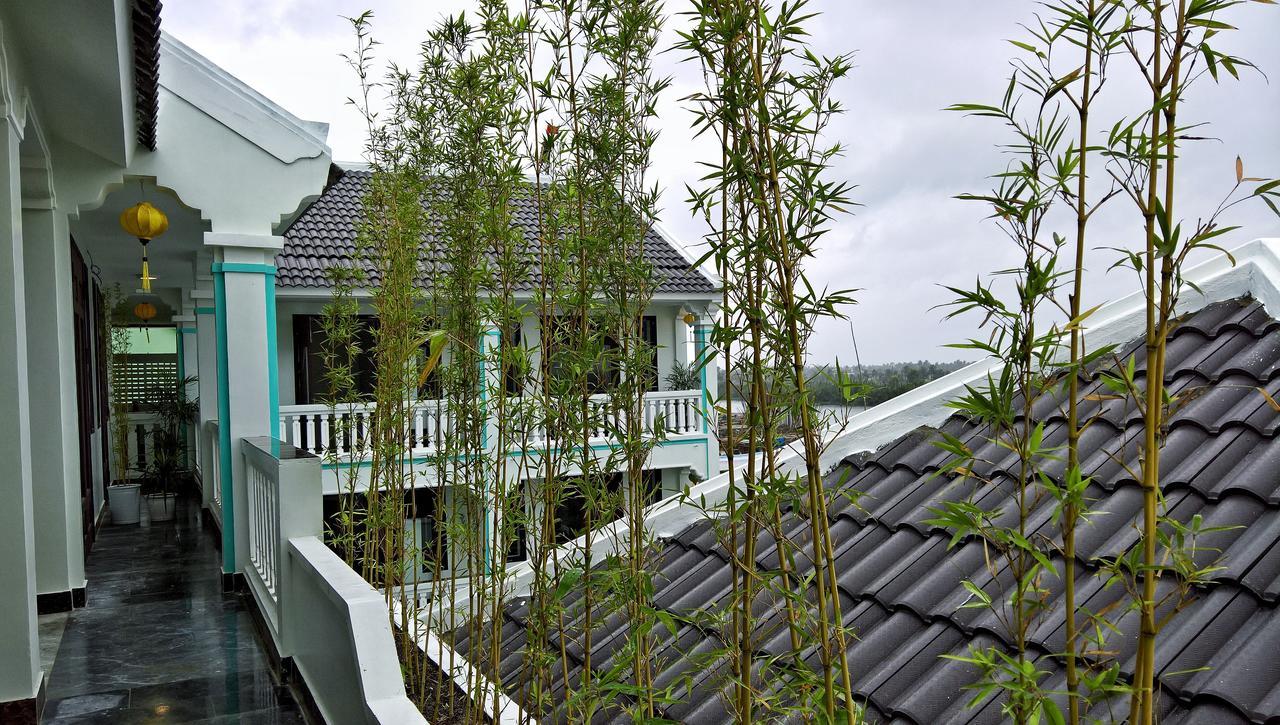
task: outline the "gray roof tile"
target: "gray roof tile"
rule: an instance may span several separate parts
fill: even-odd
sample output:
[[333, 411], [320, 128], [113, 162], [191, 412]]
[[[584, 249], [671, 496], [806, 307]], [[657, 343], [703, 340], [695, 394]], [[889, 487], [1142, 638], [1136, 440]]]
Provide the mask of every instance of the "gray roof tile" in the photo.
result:
[[[1162, 722], [1178, 725], [1280, 722], [1280, 512], [1280, 416], [1257, 390], [1280, 391], [1280, 325], [1251, 299], [1215, 304], [1180, 320], [1171, 338], [1168, 373], [1171, 389], [1186, 398], [1170, 418], [1162, 459], [1164, 495], [1170, 516], [1185, 523], [1199, 515], [1205, 527], [1223, 527], [1200, 538], [1197, 564], [1221, 564], [1212, 584], [1198, 588], [1191, 603], [1169, 615], [1157, 647]], [[839, 591], [846, 623], [858, 636], [848, 644], [854, 685], [873, 720], [886, 723], [996, 723], [1004, 720], [995, 697], [967, 707], [977, 673], [966, 664], [941, 657], [975, 647], [1010, 645], [1003, 623], [1012, 579], [1001, 565], [992, 574], [980, 543], [966, 540], [949, 547], [950, 536], [927, 522], [940, 502], [968, 498], [1010, 520], [1016, 457], [984, 441], [984, 430], [955, 415], [941, 429], [982, 449], [984, 484], [936, 473], [945, 462], [936, 429], [921, 428], [868, 455], [851, 456], [826, 477]], [[1142, 495], [1135, 477], [1141, 420], [1123, 401], [1085, 400], [1080, 410], [1094, 421], [1081, 436], [1082, 465], [1094, 478], [1088, 490], [1093, 515], [1077, 530], [1077, 602], [1091, 612], [1105, 612], [1115, 631], [1106, 644], [1126, 673], [1132, 672], [1137, 627], [1136, 614], [1123, 605], [1128, 594], [1098, 576], [1099, 559], [1120, 556], [1137, 544]], [[677, 614], [699, 614], [707, 621], [682, 625], [677, 638], [664, 633], [657, 661], [664, 683], [696, 671], [693, 684], [663, 715], [682, 722], [731, 723], [723, 695], [729, 671], [722, 661], [707, 663], [678, 653], [712, 653], [725, 646], [725, 635], [714, 616], [731, 596], [728, 558], [715, 523], [704, 520], [656, 546], [655, 605]], [[1051, 653], [1064, 649], [1062, 582], [1045, 578], [1045, 613], [1030, 634], [1032, 653], [1049, 673], [1047, 686], [1061, 690], [1064, 675]], [[757, 603], [756, 643], [761, 666], [792, 648], [778, 601], [764, 595]], [[1032, 415], [1046, 424], [1045, 440], [1052, 445], [1063, 443], [1065, 414], [1059, 399], [1039, 402]], [[1033, 506], [1028, 528], [1033, 535], [1059, 540], [1051, 519], [1054, 502], [1046, 499]], [[782, 526], [785, 539], [802, 544], [812, 536], [808, 520], [787, 510]], [[776, 541], [764, 533], [757, 539], [756, 562], [766, 572], [779, 568]], [[626, 623], [598, 616], [595, 640], [609, 653]], [[973, 581], [999, 603], [995, 609], [967, 608], [963, 580]], [[1089, 714], [1104, 721], [1121, 719], [1128, 703], [1101, 703]], [[1129, 344], [1111, 364], [1123, 364], [1130, 354], [1142, 362], [1142, 345]], [[1099, 392], [1096, 369], [1081, 388], [1082, 398]], [[525, 640], [515, 635], [503, 649], [517, 660]], [[501, 677], [512, 684], [515, 671], [504, 660]], [[810, 573], [813, 565], [799, 555], [799, 575]], [[1164, 576], [1159, 592], [1172, 591], [1175, 582]], [[812, 666], [817, 652], [801, 653]]]
[[[333, 267], [350, 268], [356, 256], [356, 228], [362, 214], [362, 200], [372, 177], [369, 171], [347, 170], [330, 183], [323, 193], [303, 211], [284, 233], [285, 243], [276, 260], [278, 286], [286, 288], [328, 288], [327, 270]], [[652, 228], [645, 238], [645, 255], [659, 283], [656, 292], [663, 293], [705, 295], [716, 291], [715, 285], [687, 261], [675, 247]], [[528, 246], [525, 251], [531, 272], [526, 289], [533, 289], [539, 282], [536, 253], [538, 224], [533, 199], [518, 196], [512, 199], [512, 221], [521, 231]], [[432, 275], [428, 270], [440, 268], [441, 260], [431, 258], [431, 245], [425, 243], [422, 262], [424, 269], [420, 284], [430, 286]], [[366, 266], [371, 282], [377, 283], [376, 274]]]

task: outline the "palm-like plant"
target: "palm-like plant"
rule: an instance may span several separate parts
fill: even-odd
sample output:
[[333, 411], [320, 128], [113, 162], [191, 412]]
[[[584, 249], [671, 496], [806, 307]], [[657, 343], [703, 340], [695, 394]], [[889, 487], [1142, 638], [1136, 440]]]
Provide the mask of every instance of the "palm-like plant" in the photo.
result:
[[155, 386], [149, 395], [154, 413], [158, 419], [158, 425], [152, 429], [149, 435], [153, 453], [145, 471], [146, 477], [151, 480], [162, 494], [169, 494], [174, 481], [188, 469], [187, 449], [184, 429], [185, 425], [195, 420], [199, 409], [198, 400], [188, 397], [187, 391], [198, 379], [194, 376], [188, 376], [172, 384]]

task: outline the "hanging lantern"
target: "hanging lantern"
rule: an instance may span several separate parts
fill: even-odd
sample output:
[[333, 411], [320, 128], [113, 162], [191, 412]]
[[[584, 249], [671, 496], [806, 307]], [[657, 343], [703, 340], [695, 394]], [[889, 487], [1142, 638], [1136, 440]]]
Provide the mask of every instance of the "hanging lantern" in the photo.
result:
[[134, 315], [144, 323], [154, 318], [157, 314], [157, 309], [152, 303], [146, 302], [139, 302], [133, 309]]
[[692, 326], [695, 322], [697, 318], [692, 312], [686, 312], [683, 316], [682, 320], [688, 325]]
[[149, 203], [143, 201], [123, 211], [119, 219], [121, 227], [128, 233], [137, 238], [142, 246], [142, 270], [141, 279], [143, 292], [151, 293], [151, 282], [156, 278], [150, 274], [147, 247], [148, 243], [154, 238], [164, 233], [168, 227], [168, 219], [164, 213]]

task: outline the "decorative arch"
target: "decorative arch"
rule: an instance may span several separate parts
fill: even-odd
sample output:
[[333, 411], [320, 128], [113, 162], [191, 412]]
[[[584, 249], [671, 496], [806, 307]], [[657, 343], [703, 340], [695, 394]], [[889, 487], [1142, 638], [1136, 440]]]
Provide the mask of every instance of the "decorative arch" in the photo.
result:
[[25, 122], [20, 136], [19, 153], [22, 202], [24, 208], [51, 209], [56, 208], [56, 200], [52, 169], [51, 154], [45, 133], [34, 109], [25, 97], [23, 101]]

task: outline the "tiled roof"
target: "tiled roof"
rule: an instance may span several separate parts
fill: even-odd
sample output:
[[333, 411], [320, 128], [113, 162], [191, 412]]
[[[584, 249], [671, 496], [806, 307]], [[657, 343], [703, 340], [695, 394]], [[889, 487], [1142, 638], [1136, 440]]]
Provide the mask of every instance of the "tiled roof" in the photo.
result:
[[[1162, 455], [1163, 489], [1169, 515], [1184, 522], [1199, 514], [1205, 527], [1227, 527], [1202, 538], [1197, 562], [1205, 566], [1220, 556], [1222, 568], [1164, 627], [1157, 644], [1160, 721], [1177, 725], [1280, 722], [1280, 418], [1257, 389], [1280, 399], [1280, 324], [1250, 299], [1215, 303], [1181, 321], [1169, 338], [1166, 382], [1187, 401], [1172, 414]], [[1007, 601], [1010, 581], [986, 573], [982, 545], [972, 540], [948, 548], [950, 534], [924, 523], [942, 502], [972, 496], [984, 509], [1017, 512], [1011, 504], [1013, 454], [985, 442], [984, 431], [956, 414], [941, 429], [982, 448], [977, 456], [990, 461], [980, 472], [997, 482], [986, 487], [937, 473], [947, 454], [937, 447], [938, 430], [921, 428], [872, 453], [847, 458], [826, 477], [842, 612], [856, 635], [848, 651], [854, 685], [873, 721], [923, 724], [1000, 723], [1000, 703], [990, 699], [968, 709], [977, 670], [941, 655], [965, 653], [970, 646], [1009, 645], [1008, 635], [992, 610], [959, 607], [968, 599], [962, 579], [981, 585], [997, 603]], [[1141, 419], [1121, 401], [1095, 399], [1102, 388], [1095, 375], [1081, 387], [1081, 416], [1097, 418], [1080, 439], [1082, 468], [1093, 480], [1089, 493], [1095, 514], [1078, 531], [1077, 603], [1091, 612], [1108, 612], [1117, 630], [1108, 643], [1126, 675], [1132, 674], [1138, 621], [1135, 612], [1108, 605], [1127, 596], [1121, 586], [1104, 587], [1097, 558], [1117, 556], [1137, 545], [1142, 494], [1130, 470], [1136, 470]], [[655, 606], [677, 615], [717, 611], [730, 598], [730, 566], [713, 522], [703, 521], [656, 545]], [[654, 671], [659, 685], [691, 678], [677, 703], [663, 706], [665, 718], [688, 723], [732, 723], [725, 700], [727, 665], [695, 657], [725, 647], [717, 628], [683, 623], [675, 635], [655, 627]], [[1064, 650], [1062, 582], [1047, 576], [1048, 609], [1030, 635], [1031, 647], [1049, 673], [1047, 688], [1064, 690], [1065, 674], [1048, 654]], [[505, 608], [501, 678], [517, 700], [528, 605], [519, 599]], [[755, 639], [760, 660], [791, 650], [778, 601], [764, 603]], [[606, 672], [625, 633], [625, 617], [596, 615], [592, 667]], [[1037, 404], [1034, 417], [1046, 423], [1044, 446], [1065, 445], [1063, 396]], [[1056, 542], [1052, 500], [1035, 507], [1028, 528]], [[766, 532], [757, 543], [756, 563], [764, 570], [778, 570], [776, 545]], [[788, 538], [807, 548], [809, 521], [788, 511], [783, 528]], [[568, 632], [580, 627], [581, 607], [570, 593]], [[570, 641], [571, 682], [580, 681], [579, 647]], [[1122, 719], [1127, 702], [1116, 704], [1114, 719], [1100, 705], [1092, 715], [1107, 722]], [[1144, 348], [1134, 342], [1120, 353], [1144, 367]], [[540, 714], [545, 722], [564, 722], [563, 711]], [[455, 646], [466, 653], [465, 627]], [[850, 492], [858, 492], [860, 508], [851, 504]]]
[[158, 109], [161, 4], [160, 0], [133, 0], [131, 12], [131, 22], [133, 38], [136, 137], [139, 144], [152, 151], [156, 149], [156, 133]]
[[[326, 270], [334, 266], [350, 266], [355, 252], [356, 225], [361, 213], [361, 202], [371, 178], [370, 171], [346, 170], [298, 217], [285, 233], [285, 245], [276, 260], [278, 285], [282, 287], [327, 287]], [[702, 294], [716, 292], [716, 286], [692, 266], [677, 250], [654, 229], [645, 238], [645, 254], [660, 282], [656, 292]], [[530, 289], [537, 284], [536, 256], [532, 253], [537, 239], [537, 220], [533, 199], [517, 196], [513, 201], [513, 221], [522, 231], [530, 249], [530, 265], [534, 270], [529, 279]], [[424, 274], [423, 285], [429, 285], [430, 279]]]

